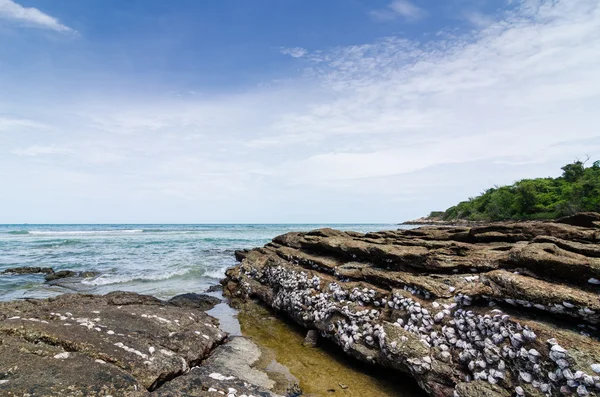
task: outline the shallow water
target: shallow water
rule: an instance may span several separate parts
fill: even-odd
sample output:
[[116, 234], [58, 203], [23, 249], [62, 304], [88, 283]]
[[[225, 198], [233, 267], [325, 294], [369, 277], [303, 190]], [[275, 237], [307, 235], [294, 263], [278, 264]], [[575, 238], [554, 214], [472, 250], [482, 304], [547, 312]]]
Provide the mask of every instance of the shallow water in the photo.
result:
[[30, 266], [51, 267], [57, 270], [94, 271], [101, 272], [98, 277], [53, 285], [45, 284], [43, 275], [0, 275], [0, 300], [9, 300], [30, 297], [47, 297], [69, 292], [105, 293], [116, 290], [132, 291], [167, 298], [183, 292], [203, 292], [223, 278], [225, 269], [235, 264], [234, 250], [262, 246], [278, 235], [291, 231], [303, 231], [326, 227], [363, 232], [399, 228], [394, 224], [320, 225], [260, 225], [0, 225], [0, 271], [13, 267]]
[[413, 379], [377, 368], [367, 366], [344, 355], [336, 345], [323, 343], [317, 348], [304, 347], [302, 343], [305, 335], [305, 330], [276, 316], [269, 310], [255, 303], [249, 302], [241, 306], [237, 316], [243, 335], [249, 337], [258, 345], [270, 352], [278, 362], [289, 368], [292, 375], [299, 379], [303, 395], [319, 397], [341, 396], [348, 397], [422, 397], [426, 396]]

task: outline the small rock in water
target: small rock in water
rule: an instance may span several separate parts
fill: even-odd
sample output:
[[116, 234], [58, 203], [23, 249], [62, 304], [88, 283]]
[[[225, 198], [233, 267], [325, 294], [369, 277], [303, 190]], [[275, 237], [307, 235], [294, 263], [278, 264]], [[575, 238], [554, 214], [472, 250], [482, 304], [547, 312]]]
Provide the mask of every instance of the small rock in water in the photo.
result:
[[319, 334], [317, 330], [309, 330], [304, 340], [303, 345], [304, 346], [313, 348], [317, 346], [318, 342]]

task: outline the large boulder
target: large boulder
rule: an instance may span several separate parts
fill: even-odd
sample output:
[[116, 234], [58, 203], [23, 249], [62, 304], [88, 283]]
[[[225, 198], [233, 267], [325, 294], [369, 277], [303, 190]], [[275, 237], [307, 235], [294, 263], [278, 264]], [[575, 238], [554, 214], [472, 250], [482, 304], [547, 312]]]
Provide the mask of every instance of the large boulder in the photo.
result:
[[365, 362], [410, 374], [429, 395], [442, 397], [600, 395], [600, 270], [600, 229], [552, 222], [523, 222], [479, 225], [468, 227], [433, 227], [362, 234], [325, 229], [304, 233], [289, 233], [275, 238], [271, 243], [240, 255], [241, 264], [228, 270], [223, 285], [230, 297], [258, 299], [308, 329], [315, 330], [352, 356]]

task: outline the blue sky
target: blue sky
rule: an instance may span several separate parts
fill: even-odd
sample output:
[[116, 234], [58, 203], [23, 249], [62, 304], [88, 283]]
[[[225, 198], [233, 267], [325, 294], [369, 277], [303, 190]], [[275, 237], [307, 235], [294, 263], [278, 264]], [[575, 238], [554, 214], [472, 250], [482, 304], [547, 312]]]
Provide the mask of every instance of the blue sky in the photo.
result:
[[438, 0], [218, 1], [0, 0], [0, 208], [0, 223], [173, 222], [199, 223], [232, 222], [396, 222], [445, 208], [488, 187], [526, 177], [559, 175], [560, 166], [577, 158], [600, 158], [600, 6], [596, 0]]

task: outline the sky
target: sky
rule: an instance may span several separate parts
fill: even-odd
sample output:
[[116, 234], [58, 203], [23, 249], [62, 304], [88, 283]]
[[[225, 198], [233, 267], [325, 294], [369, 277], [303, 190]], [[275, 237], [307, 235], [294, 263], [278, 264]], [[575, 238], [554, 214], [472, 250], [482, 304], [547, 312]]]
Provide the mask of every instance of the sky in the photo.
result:
[[600, 159], [600, 3], [596, 0], [178, 0], [0, 0], [0, 223], [395, 223], [444, 209], [496, 185], [508, 184], [525, 177], [559, 176], [561, 166], [577, 159]]

